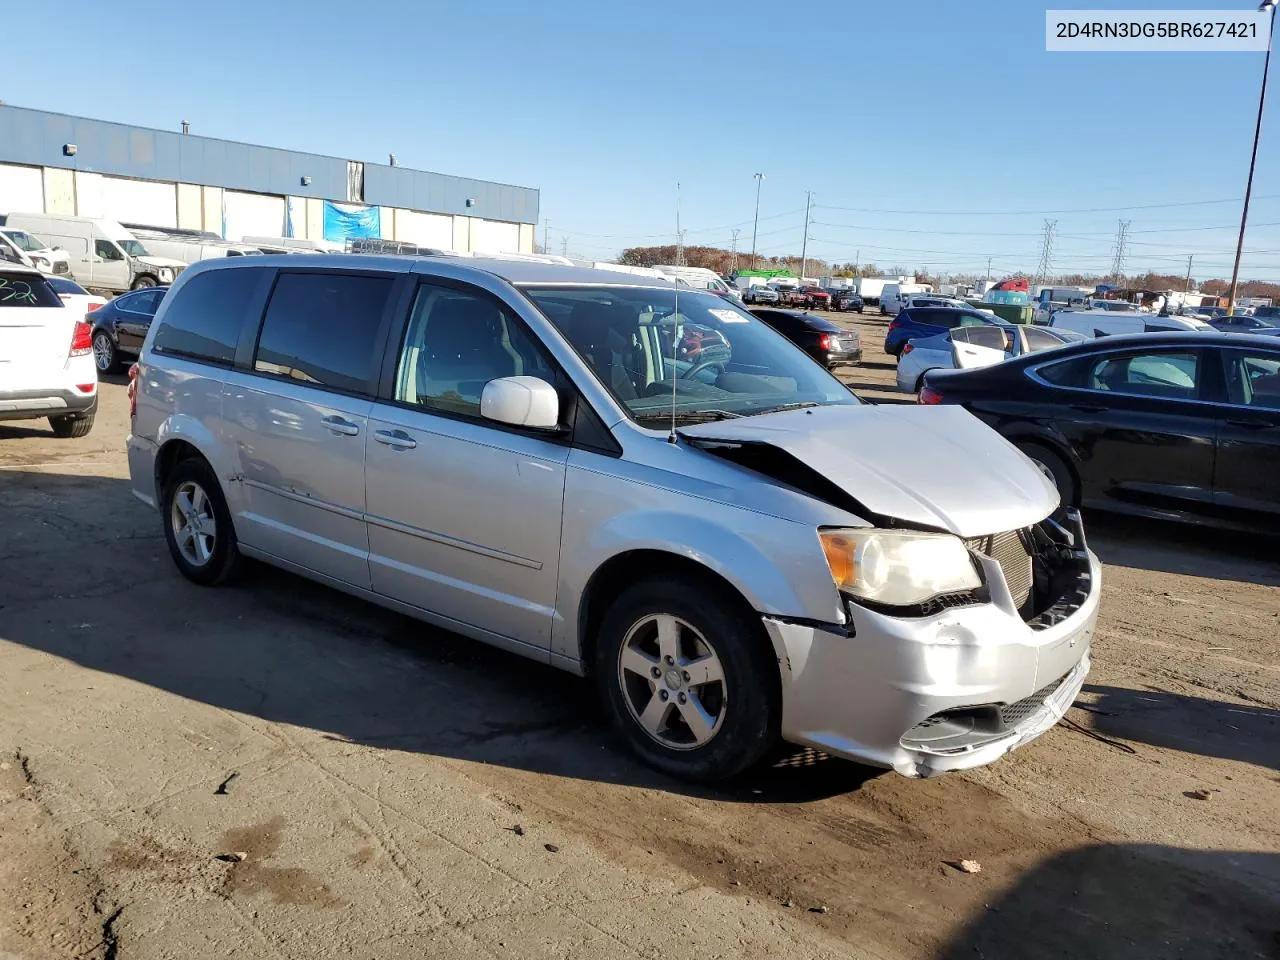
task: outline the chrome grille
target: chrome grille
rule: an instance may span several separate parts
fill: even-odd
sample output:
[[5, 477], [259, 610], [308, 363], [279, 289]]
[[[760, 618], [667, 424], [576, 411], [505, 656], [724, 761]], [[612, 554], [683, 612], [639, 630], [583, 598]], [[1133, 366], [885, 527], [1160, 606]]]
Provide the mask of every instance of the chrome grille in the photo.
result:
[[1016, 530], [965, 540], [969, 548], [994, 560], [1001, 568], [1011, 595], [1016, 606], [1021, 610], [1029, 599], [1033, 582], [1032, 557], [1026, 546], [1026, 539], [1023, 531]]

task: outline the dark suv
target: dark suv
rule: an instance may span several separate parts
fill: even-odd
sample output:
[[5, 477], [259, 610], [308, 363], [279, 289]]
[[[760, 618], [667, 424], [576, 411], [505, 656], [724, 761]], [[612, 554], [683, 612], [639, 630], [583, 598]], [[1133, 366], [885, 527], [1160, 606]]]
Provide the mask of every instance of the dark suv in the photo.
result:
[[837, 312], [853, 310], [861, 314], [864, 310], [864, 301], [856, 291], [849, 289], [832, 290], [831, 309]]

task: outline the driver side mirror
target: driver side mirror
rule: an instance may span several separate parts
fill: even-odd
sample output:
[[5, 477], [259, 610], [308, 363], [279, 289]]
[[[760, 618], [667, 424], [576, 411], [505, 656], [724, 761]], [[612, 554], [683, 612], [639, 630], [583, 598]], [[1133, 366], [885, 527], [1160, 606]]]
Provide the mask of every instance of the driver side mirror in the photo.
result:
[[559, 425], [559, 397], [554, 387], [541, 378], [530, 376], [510, 376], [489, 381], [483, 388], [480, 405], [481, 416], [489, 420], [514, 426], [543, 430], [555, 430]]

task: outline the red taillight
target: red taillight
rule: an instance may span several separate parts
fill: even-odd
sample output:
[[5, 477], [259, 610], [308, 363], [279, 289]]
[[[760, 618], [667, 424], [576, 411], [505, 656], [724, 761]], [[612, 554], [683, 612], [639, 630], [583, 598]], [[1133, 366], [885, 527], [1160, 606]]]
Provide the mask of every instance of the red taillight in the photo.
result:
[[76, 321], [69, 353], [71, 357], [86, 355], [92, 353], [92, 328], [90, 324], [84, 321]]
[[919, 392], [917, 400], [918, 404], [929, 405], [941, 404], [943, 401], [943, 397], [940, 391], [926, 384]]
[[127, 390], [130, 406], [130, 415], [132, 419], [136, 415], [137, 395], [137, 381], [139, 374], [139, 366], [136, 362], [129, 367], [128, 372], [129, 384]]
[[895, 317], [889, 324], [888, 329], [893, 330], [899, 327], [900, 323], [899, 319]]
[[900, 354], [904, 355], [908, 354], [914, 350], [914, 346], [910, 341], [904, 345]]
[[97, 385], [96, 382], [85, 384], [76, 384], [76, 389], [85, 394], [93, 392]]
[[832, 346], [832, 336], [824, 333], [819, 336], [819, 348], [825, 350], [830, 350]]

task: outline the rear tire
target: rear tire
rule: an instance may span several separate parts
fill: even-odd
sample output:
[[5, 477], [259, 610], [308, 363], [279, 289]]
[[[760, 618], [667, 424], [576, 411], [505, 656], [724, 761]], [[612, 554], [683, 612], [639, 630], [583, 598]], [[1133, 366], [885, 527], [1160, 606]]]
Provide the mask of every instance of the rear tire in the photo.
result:
[[768, 651], [760, 623], [716, 585], [707, 581], [655, 579], [634, 584], [620, 595], [604, 618], [596, 647], [594, 674], [599, 692], [612, 723], [630, 747], [647, 764], [679, 779], [706, 782], [729, 778], [758, 762], [776, 742], [779, 719], [776, 661]]
[[100, 374], [113, 374], [118, 372], [120, 365], [118, 352], [109, 334], [104, 330], [99, 330], [94, 334], [92, 344], [95, 364]]
[[88, 435], [92, 429], [96, 412], [80, 417], [68, 415], [48, 417], [48, 421], [53, 432], [58, 438], [79, 438]]
[[1062, 505], [1072, 507], [1078, 505], [1078, 494], [1073, 473], [1062, 457], [1044, 445], [1033, 443], [1017, 443], [1018, 448], [1033, 461], [1040, 470], [1053, 481], [1059, 492]]
[[172, 470], [165, 482], [161, 497], [161, 513], [166, 542], [175, 565], [186, 578], [203, 586], [217, 586], [230, 580], [242, 565], [231, 517], [217, 478], [209, 464], [201, 458], [194, 457], [179, 462]]

